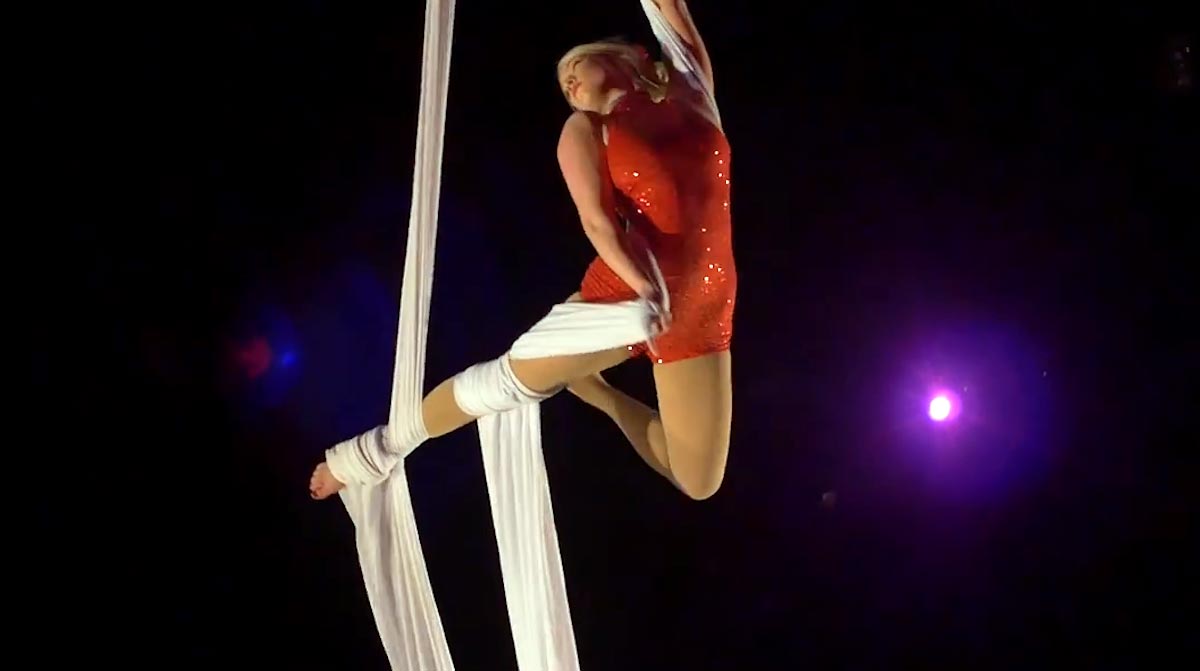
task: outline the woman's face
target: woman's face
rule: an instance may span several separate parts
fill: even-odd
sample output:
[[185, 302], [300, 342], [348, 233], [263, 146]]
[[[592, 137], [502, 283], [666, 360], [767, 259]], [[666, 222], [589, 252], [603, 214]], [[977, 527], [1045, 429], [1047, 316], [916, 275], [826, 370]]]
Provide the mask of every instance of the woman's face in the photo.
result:
[[607, 77], [607, 72], [601, 60], [593, 56], [584, 56], [570, 60], [559, 73], [559, 83], [568, 101], [574, 108], [585, 111], [598, 111], [601, 105]]

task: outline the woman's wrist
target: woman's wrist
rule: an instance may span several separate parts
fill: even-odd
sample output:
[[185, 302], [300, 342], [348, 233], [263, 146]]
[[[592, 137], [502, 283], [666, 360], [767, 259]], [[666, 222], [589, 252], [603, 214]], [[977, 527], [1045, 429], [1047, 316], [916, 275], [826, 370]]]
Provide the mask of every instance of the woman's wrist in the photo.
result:
[[639, 277], [631, 284], [631, 288], [642, 298], [651, 299], [657, 295], [657, 288], [654, 284], [644, 277]]
[[584, 229], [598, 254], [617, 275], [625, 283], [641, 297], [646, 298], [654, 297], [658, 290], [634, 262], [615, 227], [608, 218], [602, 220], [584, 221]]

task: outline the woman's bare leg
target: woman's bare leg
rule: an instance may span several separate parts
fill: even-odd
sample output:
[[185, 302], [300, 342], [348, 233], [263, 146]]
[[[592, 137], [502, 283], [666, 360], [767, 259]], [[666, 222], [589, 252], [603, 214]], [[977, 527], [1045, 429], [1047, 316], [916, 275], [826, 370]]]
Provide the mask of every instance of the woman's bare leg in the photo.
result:
[[[627, 360], [628, 348], [620, 348], [582, 355], [511, 361], [513, 372], [526, 387], [537, 392], [551, 391], [573, 380], [569, 389], [576, 395], [613, 418], [644, 461], [688, 496], [697, 500], [709, 499], [722, 483], [728, 453], [732, 413], [731, 357], [728, 351], [656, 366], [654, 372], [660, 411], [656, 411], [608, 385], [598, 373]], [[455, 400], [452, 377], [438, 386], [424, 400], [422, 410], [429, 437], [443, 435], [477, 419], [461, 410]], [[343, 486], [330, 476], [324, 463], [317, 468], [310, 486], [316, 498], [326, 498]]]
[[[654, 372], [660, 410], [656, 410], [608, 384], [598, 372], [569, 382], [568, 390], [583, 401], [607, 414], [616, 423], [643, 461], [691, 498], [699, 500], [707, 498], [716, 492], [722, 482], [728, 453], [732, 418], [731, 353], [726, 351], [687, 360], [654, 366]], [[579, 294], [574, 294], [567, 301], [579, 300]]]
[[665, 438], [665, 449], [672, 479], [685, 494], [696, 500], [703, 500], [715, 494], [723, 480], [728, 455], [732, 420], [732, 367], [730, 351], [724, 351], [690, 359], [654, 366], [654, 373], [660, 412]]
[[[613, 349], [577, 355], [531, 359], [508, 359], [512, 374], [525, 388], [538, 394], [543, 394], [563, 387], [570, 381], [598, 373], [629, 359], [629, 350], [623, 346]], [[460, 408], [454, 394], [454, 376], [440, 384], [422, 400], [422, 417], [427, 435], [431, 438], [444, 435], [477, 419]], [[327, 463], [317, 465], [310, 480], [310, 493], [314, 499], [327, 499], [346, 485], [333, 477]]]
[[[673, 482], [666, 460], [665, 438], [659, 413], [654, 409], [609, 385], [597, 371], [568, 383], [568, 391], [585, 402], [607, 414], [618, 426], [633, 446], [638, 455], [654, 470]], [[582, 301], [581, 293], [577, 292], [567, 298], [566, 302]]]
[[666, 438], [661, 417], [658, 411], [608, 384], [598, 372], [570, 383], [568, 390], [577, 397], [608, 415], [618, 426], [640, 457], [654, 470], [677, 486], [671, 473], [666, 446]]
[[699, 500], [707, 498], [717, 491], [722, 481], [728, 452], [732, 413], [731, 357], [728, 351], [682, 361], [655, 366], [654, 371], [660, 411], [655, 410], [611, 386], [597, 373], [571, 383], [568, 390], [614, 420], [642, 459], [653, 469], [690, 497]]
[[[539, 393], [545, 393], [562, 387], [572, 380], [599, 372], [625, 361], [630, 354], [625, 346], [613, 349], [577, 355], [531, 359], [510, 359], [512, 370], [517, 379], [529, 389]], [[444, 381], [424, 398], [422, 406], [423, 419], [430, 438], [441, 436], [469, 423], [477, 418], [462, 411], [454, 397], [454, 377]]]
[[[660, 411], [654, 410], [608, 385], [597, 373], [627, 360], [629, 350], [622, 348], [576, 356], [511, 361], [513, 372], [526, 387], [541, 392], [553, 390], [574, 379], [570, 388], [573, 393], [612, 417], [644, 460], [690, 498], [703, 501], [716, 493], [723, 479], [728, 454], [732, 414], [731, 356], [728, 351], [656, 366], [654, 372]], [[424, 399], [422, 411], [430, 437], [443, 435], [475, 420], [459, 408], [453, 392], [453, 378], [440, 385]], [[314, 473], [310, 486], [314, 498], [326, 498], [345, 486], [332, 477], [326, 464], [321, 463]]]
[[[513, 372], [521, 382], [534, 391], [547, 392], [575, 380], [570, 388], [573, 393], [612, 417], [645, 462], [693, 499], [702, 500], [714, 495], [722, 482], [728, 453], [732, 416], [731, 355], [727, 351], [653, 367], [660, 411], [656, 411], [608, 385], [597, 374], [628, 359], [628, 349], [621, 348], [581, 355], [512, 361]], [[453, 394], [453, 378], [444, 382], [426, 397], [423, 404], [423, 415], [430, 437], [440, 436], [475, 420], [459, 408]]]

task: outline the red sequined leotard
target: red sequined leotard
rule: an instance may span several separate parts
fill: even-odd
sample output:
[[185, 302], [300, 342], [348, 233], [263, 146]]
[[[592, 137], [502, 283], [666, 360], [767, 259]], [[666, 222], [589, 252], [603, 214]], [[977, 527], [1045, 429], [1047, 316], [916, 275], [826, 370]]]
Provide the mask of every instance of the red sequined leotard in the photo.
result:
[[[652, 361], [668, 363], [729, 349], [731, 343], [737, 279], [733, 254], [730, 209], [730, 148], [723, 132], [700, 114], [683, 103], [668, 99], [655, 104], [645, 93], [635, 92], [624, 95], [610, 114], [600, 118], [607, 130], [607, 164], [618, 195], [618, 211], [629, 223], [630, 228], [644, 238], [659, 263], [669, 291], [672, 319], [671, 328], [654, 342], [659, 353]], [[581, 283], [581, 299], [590, 302], [613, 302], [637, 298], [635, 292], [598, 256], [590, 265]], [[649, 352], [644, 344], [629, 348], [635, 355]]]

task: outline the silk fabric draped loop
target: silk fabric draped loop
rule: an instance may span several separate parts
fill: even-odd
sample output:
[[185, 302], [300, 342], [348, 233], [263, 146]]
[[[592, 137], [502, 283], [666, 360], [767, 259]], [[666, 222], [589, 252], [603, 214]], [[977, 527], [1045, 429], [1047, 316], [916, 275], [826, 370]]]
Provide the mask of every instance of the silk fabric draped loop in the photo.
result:
[[[427, 0], [417, 143], [389, 422], [327, 450], [327, 461], [334, 476], [348, 485], [339, 494], [354, 524], [357, 549], [367, 595], [390, 667], [397, 670], [450, 671], [454, 667], [425, 565], [408, 488], [404, 458], [428, 437], [421, 419], [429, 309], [432, 290], [445, 119], [455, 7], [455, 0]], [[520, 671], [577, 671], [579, 666], [541, 446], [539, 404], [531, 403], [477, 420], [513, 640]], [[587, 353], [647, 341], [657, 307], [642, 300], [611, 304], [569, 303], [558, 305], [513, 344], [508, 356], [519, 359]], [[703, 93], [713, 115], [717, 111], [696, 59], [651, 0], [641, 3], [666, 56], [695, 89]], [[659, 286], [667, 306], [666, 287]]]

